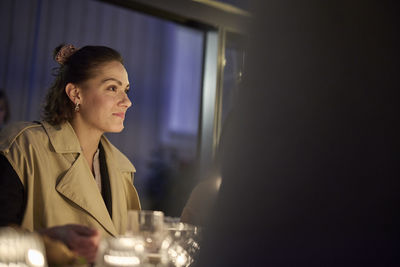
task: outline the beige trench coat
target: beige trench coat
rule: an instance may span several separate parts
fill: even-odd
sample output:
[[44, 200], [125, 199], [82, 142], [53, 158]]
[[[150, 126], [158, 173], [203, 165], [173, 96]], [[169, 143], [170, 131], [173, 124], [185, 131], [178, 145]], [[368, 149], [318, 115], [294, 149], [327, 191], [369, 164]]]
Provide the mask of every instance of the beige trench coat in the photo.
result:
[[103, 136], [100, 141], [104, 149], [109, 176], [112, 199], [112, 219], [110, 216], [88, 164], [83, 155], [79, 142], [71, 125], [67, 123], [55, 127], [45, 122], [37, 123], [24, 122], [15, 124], [3, 130], [0, 136], [0, 151], [8, 160], [19, 177], [27, 192], [27, 204], [23, 221], [21, 226], [32, 231], [52, 226], [75, 223], [93, 227], [100, 230], [103, 236], [116, 236], [125, 232], [127, 220], [127, 211], [131, 209], [140, 209], [140, 204], [137, 192], [132, 183], [133, 176], [135, 169], [128, 159]]

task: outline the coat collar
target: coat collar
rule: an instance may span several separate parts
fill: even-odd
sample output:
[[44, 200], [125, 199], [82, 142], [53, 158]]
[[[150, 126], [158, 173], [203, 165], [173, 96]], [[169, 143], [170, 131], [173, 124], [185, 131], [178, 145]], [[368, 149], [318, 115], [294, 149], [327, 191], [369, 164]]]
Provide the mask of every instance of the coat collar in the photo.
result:
[[80, 144], [74, 130], [69, 122], [64, 123], [59, 125], [52, 125], [45, 121], [40, 122], [43, 126], [56, 153], [80, 153], [82, 152]]
[[[83, 153], [78, 139], [73, 128], [69, 122], [64, 123], [56, 126], [52, 125], [45, 121], [41, 122], [43, 126], [56, 153]], [[117, 166], [120, 171], [135, 172], [136, 170], [132, 164], [115, 146], [111, 144], [109, 140], [103, 135], [100, 141], [104, 149], [107, 156], [107, 160], [108, 164]]]
[[131, 173], [137, 172], [135, 168], [126, 156], [119, 151], [114, 145], [112, 145], [110, 141], [103, 135], [100, 141], [104, 149], [106, 157], [107, 164], [117, 166], [118, 169], [123, 172], [133, 172]]

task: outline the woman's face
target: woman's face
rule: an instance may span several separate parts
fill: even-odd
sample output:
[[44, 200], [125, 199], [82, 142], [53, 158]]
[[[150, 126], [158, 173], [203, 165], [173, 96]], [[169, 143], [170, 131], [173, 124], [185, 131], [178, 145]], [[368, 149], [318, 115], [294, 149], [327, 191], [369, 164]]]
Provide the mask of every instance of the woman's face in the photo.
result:
[[127, 110], [132, 104], [128, 97], [129, 84], [128, 75], [123, 65], [117, 61], [113, 61], [104, 64], [99, 68], [95, 70], [96, 76], [90, 79], [83, 84], [82, 85], [79, 115], [83, 123], [92, 130], [98, 130], [103, 133], [106, 132], [119, 132], [123, 130], [125, 114]]

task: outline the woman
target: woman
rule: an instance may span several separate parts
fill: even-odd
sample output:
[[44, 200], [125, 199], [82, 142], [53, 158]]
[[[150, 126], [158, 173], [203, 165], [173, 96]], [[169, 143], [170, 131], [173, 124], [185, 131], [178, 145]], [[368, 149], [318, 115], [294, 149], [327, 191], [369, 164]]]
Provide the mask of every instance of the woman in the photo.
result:
[[107, 132], [122, 132], [124, 125], [125, 112], [132, 104], [128, 97], [129, 85], [128, 74], [122, 63], [121, 55], [111, 48], [100, 46], [86, 46], [78, 50], [71, 45], [62, 45], [56, 48], [54, 58], [60, 65], [53, 84], [48, 93], [44, 109], [44, 120], [40, 122], [12, 124], [3, 130], [0, 139], [0, 221], [2, 225], [15, 224], [32, 231], [38, 231], [65, 242], [68, 246], [87, 258], [93, 260], [100, 234], [106, 237], [121, 234], [126, 230], [127, 209], [141, 209], [137, 193], [132, 183], [135, 168], [125, 156], [109, 142], [103, 134]]

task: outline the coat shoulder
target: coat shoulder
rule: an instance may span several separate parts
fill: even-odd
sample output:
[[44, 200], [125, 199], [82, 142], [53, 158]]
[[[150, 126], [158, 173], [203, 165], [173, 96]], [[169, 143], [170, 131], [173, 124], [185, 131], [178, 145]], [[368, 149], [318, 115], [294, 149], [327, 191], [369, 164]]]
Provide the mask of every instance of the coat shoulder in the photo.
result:
[[42, 127], [40, 123], [36, 122], [15, 122], [8, 125], [3, 129], [1, 130], [0, 135], [0, 151], [7, 151], [17, 139], [20, 136], [28, 132], [32, 129]]

